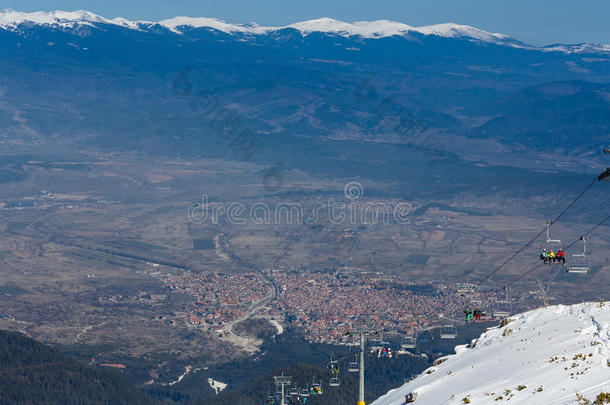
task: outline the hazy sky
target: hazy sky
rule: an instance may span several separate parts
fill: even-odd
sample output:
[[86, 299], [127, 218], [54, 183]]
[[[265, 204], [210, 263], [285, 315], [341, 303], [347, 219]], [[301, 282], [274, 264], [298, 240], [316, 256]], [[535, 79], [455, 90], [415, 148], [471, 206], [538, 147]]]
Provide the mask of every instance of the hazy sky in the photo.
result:
[[389, 19], [415, 26], [447, 22], [472, 25], [488, 31], [505, 33], [532, 44], [572, 43], [585, 42], [610, 43], [610, 0], [584, 0], [579, 2], [572, 0], [352, 0], [105, 0], [0, 0], [0, 8], [10, 8], [21, 11], [56, 10], [70, 10], [85, 9], [106, 17], [122, 17], [133, 19], [159, 20], [179, 15], [219, 18], [232, 23], [256, 22], [262, 25], [282, 25], [313, 18], [330, 17], [347, 21]]

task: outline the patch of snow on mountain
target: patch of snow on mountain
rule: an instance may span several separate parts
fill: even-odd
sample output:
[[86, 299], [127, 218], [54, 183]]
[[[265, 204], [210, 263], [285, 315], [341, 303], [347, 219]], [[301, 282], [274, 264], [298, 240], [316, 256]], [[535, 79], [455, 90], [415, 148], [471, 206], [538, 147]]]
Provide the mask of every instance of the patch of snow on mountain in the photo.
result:
[[93, 25], [93, 23], [98, 23], [119, 25], [128, 28], [137, 29], [138, 23], [123, 18], [107, 19], [93, 13], [82, 10], [71, 12], [62, 11], [42, 12], [43, 11], [28, 13], [20, 12], [10, 9], [4, 9], [0, 11], [0, 27], [9, 28], [14, 28], [21, 24], [28, 23], [34, 24], [58, 26], [66, 28], [70, 28], [76, 25]]
[[567, 45], [555, 45], [543, 47], [542, 50], [548, 52], [578, 53], [610, 53], [610, 44], [599, 44], [583, 43], [585, 44]]
[[211, 378], [208, 378], [208, 383], [213, 390], [214, 388], [216, 395], [217, 395], [225, 389], [228, 385], [228, 384], [217, 381]]
[[415, 28], [402, 23], [387, 20], [369, 21], [371, 22], [363, 21], [350, 23], [328, 18], [322, 18], [318, 19], [305, 21], [289, 25], [288, 27], [296, 29], [306, 35], [315, 32], [333, 33], [346, 36], [359, 36], [367, 38], [384, 37], [399, 35], [405, 35], [410, 31], [414, 31]]
[[610, 392], [610, 306], [598, 303], [586, 303], [570, 306], [555, 306], [531, 311], [512, 317], [512, 322], [484, 333], [468, 347], [457, 346], [455, 355], [448, 356], [413, 380], [374, 401], [372, 405], [403, 405], [407, 394], [413, 392], [417, 394], [415, 405], [459, 404], [470, 403], [479, 405], [504, 404], [537, 404], [554, 405], [578, 403], [577, 394], [592, 401], [600, 392]]
[[504, 41], [512, 38], [504, 34], [487, 32], [471, 26], [454, 24], [455, 23], [447, 23], [443, 24], [439, 24], [419, 27], [414, 30], [425, 35], [434, 35], [444, 37], [469, 37], [485, 41], [492, 42], [499, 40]]
[[244, 25], [227, 23], [219, 19], [213, 18], [202, 18], [180, 17], [174, 17], [176, 18], [167, 19], [159, 22], [159, 24], [168, 28], [177, 33], [182, 32], [178, 29], [181, 27], [187, 27], [200, 28], [205, 27], [215, 29], [227, 33], [236, 33], [263, 34], [275, 29], [272, 27], [262, 27], [254, 23]]

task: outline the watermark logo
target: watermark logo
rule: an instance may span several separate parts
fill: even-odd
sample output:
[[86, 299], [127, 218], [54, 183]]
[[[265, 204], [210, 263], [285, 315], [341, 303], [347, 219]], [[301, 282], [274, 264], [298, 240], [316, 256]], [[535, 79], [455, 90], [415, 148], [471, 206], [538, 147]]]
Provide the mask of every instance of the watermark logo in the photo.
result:
[[362, 185], [359, 182], [353, 181], [348, 183], [344, 186], [344, 193], [345, 197], [349, 200], [356, 200], [364, 196], [364, 189]]
[[381, 91], [377, 88], [375, 81], [375, 73], [362, 81], [356, 90], [356, 98], [361, 103], [368, 104], [374, 107], [374, 112], [378, 119], [382, 120], [388, 118], [392, 118], [395, 123], [390, 131], [398, 136], [401, 141], [423, 152], [428, 156], [431, 163], [434, 164], [436, 160], [445, 156], [448, 152], [445, 147], [436, 136], [434, 130], [426, 127], [422, 121], [401, 104], [399, 100], [392, 96], [384, 96]]
[[178, 75], [172, 82], [172, 88], [175, 94], [183, 98], [188, 101], [191, 109], [220, 139], [227, 143], [232, 152], [236, 153], [242, 160], [249, 160], [262, 146], [262, 142], [249, 128], [245, 127], [241, 119], [232, 111], [222, 105], [207, 89], [200, 87], [196, 87], [191, 80], [191, 68], [189, 67]]
[[248, 204], [238, 201], [229, 202], [211, 201], [207, 194], [203, 194], [201, 200], [190, 204], [187, 210], [187, 219], [194, 224], [202, 224], [206, 223], [219, 224], [221, 217], [227, 224], [240, 225], [252, 224], [257, 225], [314, 225], [319, 224], [346, 225], [350, 226], [366, 224], [370, 225], [381, 224], [403, 224], [409, 221], [408, 215], [415, 209], [409, 202], [363, 201], [364, 189], [361, 183], [353, 181], [346, 184], [343, 189], [346, 202], [330, 197], [324, 202], [316, 201], [310, 204], [304, 200], [297, 202], [282, 201], [278, 203], [258, 202], [249, 201]]

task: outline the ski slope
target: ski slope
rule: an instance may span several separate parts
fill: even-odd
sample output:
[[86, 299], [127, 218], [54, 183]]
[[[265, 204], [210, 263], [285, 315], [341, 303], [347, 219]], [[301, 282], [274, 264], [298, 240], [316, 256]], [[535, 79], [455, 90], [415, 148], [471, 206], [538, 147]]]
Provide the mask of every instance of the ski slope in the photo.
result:
[[416, 405], [465, 404], [516, 404], [545, 405], [578, 404], [577, 393], [592, 401], [600, 392], [610, 392], [610, 303], [585, 303], [571, 306], [560, 305], [531, 311], [513, 317], [507, 325], [489, 330], [468, 345], [456, 346], [456, 354], [439, 359], [436, 364], [413, 380], [374, 401], [372, 405], [396, 405], [404, 403], [405, 395], [411, 392], [417, 393]]

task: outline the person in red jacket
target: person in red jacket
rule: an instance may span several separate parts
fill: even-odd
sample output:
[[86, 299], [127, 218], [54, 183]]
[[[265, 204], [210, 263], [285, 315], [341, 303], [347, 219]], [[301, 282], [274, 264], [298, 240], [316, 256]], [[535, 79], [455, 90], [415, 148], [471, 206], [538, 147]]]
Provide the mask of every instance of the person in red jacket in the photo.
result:
[[562, 262], [565, 266], [565, 261], [566, 261], [565, 257], [565, 253], [562, 248], [557, 252], [556, 256], [556, 260], [559, 262]]

